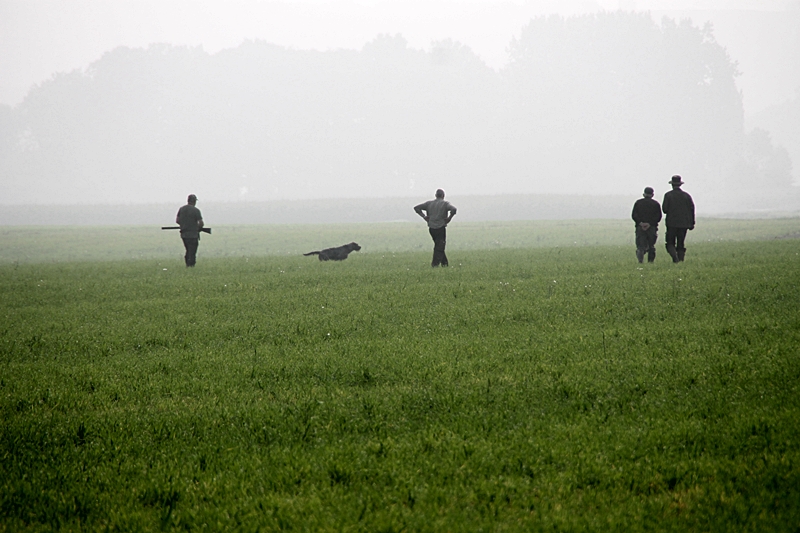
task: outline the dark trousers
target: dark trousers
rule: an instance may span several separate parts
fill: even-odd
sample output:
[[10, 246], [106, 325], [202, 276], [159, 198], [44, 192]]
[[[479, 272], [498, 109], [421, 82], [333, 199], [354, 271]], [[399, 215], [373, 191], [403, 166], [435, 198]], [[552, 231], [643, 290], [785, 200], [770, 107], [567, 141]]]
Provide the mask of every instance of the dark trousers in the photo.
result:
[[667, 226], [666, 237], [665, 236], [666, 243], [665, 243], [667, 251], [676, 263], [684, 260], [686, 250], [685, 247], [685, 239], [688, 229], [689, 228], [679, 228]]
[[183, 240], [186, 251], [185, 257], [184, 257], [186, 266], [191, 267], [195, 266], [196, 260], [196, 255], [199, 244], [199, 238], [185, 238], [184, 236]]
[[648, 262], [653, 262], [656, 254], [655, 246], [657, 239], [657, 226], [651, 225], [647, 230], [643, 230], [637, 224], [636, 229], [636, 244], [637, 250], [636, 255], [639, 261], [642, 262], [645, 254], [646, 253], [648, 257]]
[[666, 234], [666, 246], [674, 246], [677, 250], [681, 250], [685, 249], [685, 239], [688, 229], [689, 228], [677, 228], [668, 226]]
[[429, 232], [433, 240], [434, 244], [433, 257], [431, 267], [444, 266], [448, 266], [448, 260], [445, 253], [446, 239], [446, 227], [438, 228], [437, 229], [429, 228]]

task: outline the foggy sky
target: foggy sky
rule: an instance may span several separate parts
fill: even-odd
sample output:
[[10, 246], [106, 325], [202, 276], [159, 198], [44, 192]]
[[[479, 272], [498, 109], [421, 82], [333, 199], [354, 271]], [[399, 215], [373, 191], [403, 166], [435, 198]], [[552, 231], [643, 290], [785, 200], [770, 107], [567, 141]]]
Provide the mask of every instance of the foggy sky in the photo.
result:
[[[604, 10], [649, 10], [656, 21], [665, 15], [674, 18], [691, 18], [697, 26], [709, 20], [714, 24], [716, 38], [739, 63], [742, 74], [738, 80], [748, 115], [792, 98], [800, 82], [799, 31], [770, 31], [776, 18], [787, 12], [800, 18], [800, 0], [341, 0], [69, 0], [0, 0], [0, 104], [17, 105], [32, 86], [49, 78], [55, 73], [83, 69], [117, 46], [144, 47], [152, 43], [199, 46], [209, 53], [238, 46], [246, 39], [261, 39], [278, 45], [301, 49], [359, 49], [380, 33], [402, 34], [412, 48], [427, 49], [432, 41], [451, 39], [468, 46], [489, 66], [496, 69], [507, 64], [507, 45], [527, 21], [539, 15], [557, 13], [565, 16]], [[750, 33], [754, 27], [764, 30], [756, 39]], [[744, 18], [731, 15], [731, 11], [752, 13]]]
[[[529, 21], [543, 15], [558, 14], [567, 17], [589, 13], [625, 11], [648, 12], [657, 25], [663, 17], [676, 21], [691, 19], [691, 25], [702, 28], [707, 21], [713, 25], [713, 38], [739, 67], [740, 75], [729, 86], [736, 97], [739, 118], [744, 104], [744, 115], [753, 117], [752, 125], [767, 131], [749, 139], [760, 150], [746, 155], [759, 176], [769, 175], [775, 162], [794, 161], [794, 183], [800, 182], [800, 131], [792, 117], [799, 105], [793, 102], [786, 113], [779, 106], [791, 101], [800, 103], [800, 0], [391, 0], [69, 0], [0, 0], [0, 113], [9, 118], [13, 113], [8, 106], [20, 105], [32, 89], [43, 83], [45, 89], [58, 73], [78, 71], [77, 78], [93, 79], [97, 72], [85, 71], [91, 65], [124, 65], [123, 55], [138, 56], [160, 48], [153, 43], [200, 48], [197, 57], [213, 54], [218, 60], [244, 53], [243, 43], [255, 40], [291, 50], [361, 50], [375, 41], [376, 36], [400, 36], [410, 49], [431, 52], [438, 42], [449, 42], [454, 51], [463, 44], [483, 62], [494, 71], [508, 72], [509, 54]], [[87, 202], [129, 201], [138, 202], [182, 200], [190, 186], [196, 193], [204, 170], [210, 176], [202, 184], [216, 201], [232, 201], [230, 195], [257, 200], [285, 198], [356, 197], [373, 186], [354, 179], [358, 172], [347, 173], [351, 189], [328, 179], [330, 187], [338, 187], [334, 195], [297, 169], [281, 170], [246, 159], [254, 155], [267, 158], [258, 147], [281, 147], [279, 141], [257, 143], [258, 135], [245, 136], [233, 149], [231, 144], [240, 132], [220, 130], [215, 155], [243, 153], [231, 162], [213, 161], [225, 168], [215, 169], [211, 163], [195, 168], [178, 157], [166, 158], [162, 165], [144, 169], [152, 161], [144, 156], [139, 161], [133, 143], [105, 146], [111, 135], [101, 135], [102, 129], [93, 132], [101, 149], [86, 155], [79, 165], [63, 165], [64, 161], [49, 162], [33, 154], [29, 159], [42, 167], [24, 163], [14, 180], [0, 175], [0, 185], [6, 186], [0, 204], [21, 204], [35, 200], [28, 192], [35, 179], [58, 174], [57, 187], [45, 187], [51, 196], [58, 187], [65, 189], [58, 201], [73, 203], [85, 188]], [[439, 156], [447, 153], [446, 149], [429, 156], [430, 160], [440, 159], [439, 166], [425, 165], [429, 176], [417, 176], [415, 167], [406, 169], [385, 166], [388, 160], [409, 158], [397, 147], [397, 154], [384, 154], [362, 178], [374, 180], [378, 172], [388, 172], [414, 194], [440, 186], [444, 175], [459, 183], [448, 189], [463, 194], [488, 194], [485, 186], [491, 186], [492, 193], [561, 193], [578, 189], [586, 193], [638, 194], [642, 179], [671, 174], [688, 164], [691, 150], [674, 150], [675, 146], [657, 140], [668, 120], [653, 119], [649, 122], [632, 104], [624, 107], [637, 117], [622, 132], [643, 131], [637, 139], [646, 144], [645, 149], [620, 155], [629, 161], [638, 157], [644, 161], [639, 170], [630, 169], [625, 177], [596, 142], [583, 143], [583, 156], [591, 160], [591, 172], [581, 172], [569, 177], [575, 181], [549, 179], [546, 166], [537, 167], [537, 179], [514, 175], [515, 169], [470, 167], [467, 156], [448, 162]], [[705, 190], [693, 189], [701, 200], [715, 196], [722, 187], [746, 196], [751, 189], [775, 190], [756, 182], [745, 172], [739, 172], [739, 186], [727, 187], [726, 174], [703, 171]], [[41, 124], [68, 108], [77, 110], [84, 91], [76, 90], [69, 105], [37, 106], [35, 93], [17, 110], [39, 109]], [[703, 120], [717, 105], [694, 108], [675, 135], [687, 139], [699, 130]], [[24, 128], [10, 133], [14, 138], [13, 149], [19, 152], [38, 150], [36, 131]], [[180, 122], [186, 129], [173, 135], [180, 148], [206, 146], [199, 142], [192, 143], [192, 134], [200, 134], [201, 128], [185, 127], [191, 122]], [[298, 131], [300, 142], [288, 140], [283, 152], [313, 145], [315, 128]], [[123, 92], [131, 93], [132, 103], [148, 94], [151, 83], [137, 88], [129, 77]], [[662, 145], [670, 156], [659, 163], [645, 153]], [[448, 81], [453, 87], [480, 87], [480, 79], [461, 80], [454, 78]], [[449, 102], [440, 103], [434, 111], [443, 113], [441, 124], [459, 123], [445, 119]], [[336, 157], [321, 149], [315, 156], [334, 166]], [[486, 128], [479, 122], [467, 129], [476, 140]], [[62, 141], [91, 138], [76, 130], [74, 134], [59, 136]], [[122, 183], [135, 184], [135, 191], [119, 199]], [[491, 106], [477, 105], [457, 117], [472, 116], [474, 107], [491, 115]], [[526, 142], [554, 140], [553, 129], [546, 129], [548, 138], [527, 138]], [[593, 175], [603, 171], [617, 181], [598, 181]], [[734, 135], [742, 132], [741, 120], [727, 128]], [[394, 197], [398, 194], [390, 186], [375, 194]], [[536, 93], [546, 101], [557, 101], [559, 94]], [[519, 160], [529, 165], [533, 156], [522, 151]], [[509, 145], [495, 138], [480, 146]], [[659, 81], [663, 93], [676, 79]], [[216, 104], [243, 99], [228, 94]], [[109, 122], [102, 127], [123, 130], [123, 124]], [[169, 66], [176, 73], [181, 65], [191, 69], [191, 61]], [[170, 125], [175, 115], [150, 124]], [[243, 88], [255, 85], [246, 81], [253, 71], [245, 70]], [[619, 131], [609, 130], [609, 142], [616, 142]], [[704, 137], [723, 144], [717, 132]], [[61, 153], [77, 157], [81, 151], [66, 149]], [[322, 149], [335, 149], [335, 143], [321, 142]], [[355, 115], [347, 119], [361, 125], [363, 117]], [[252, 113], [261, 104], [255, 99], [247, 113]], [[207, 146], [193, 160], [213, 152]], [[548, 125], [563, 122], [563, 117], [552, 117]], [[235, 124], [248, 126], [248, 114]], [[387, 144], [392, 135], [375, 135]], [[313, 100], [295, 108], [314, 108]], [[652, 93], [637, 91], [630, 102], [643, 95]], [[205, 80], [195, 85], [213, 90]], [[528, 121], [534, 125], [541, 116], [530, 116]], [[562, 159], [567, 162], [575, 157], [571, 151]], [[569, 150], [569, 142], [561, 142], [560, 149]], [[598, 86], [590, 83], [589, 98]], [[297, 68], [307, 68], [311, 63], [297, 64]], [[418, 104], [425, 94], [413, 96]], [[457, 138], [444, 132], [443, 139]], [[269, 184], [270, 192], [258, 191]], [[410, 150], [419, 156], [425, 151]], [[211, 176], [227, 176], [222, 181]], [[503, 189], [502, 179], [510, 183]], [[212, 79], [226, 78], [223, 73]], [[473, 179], [464, 178], [472, 171]], [[467, 167], [459, 170], [458, 162]], [[54, 200], [42, 198], [45, 204]], [[485, 117], [485, 125], [493, 120]]]

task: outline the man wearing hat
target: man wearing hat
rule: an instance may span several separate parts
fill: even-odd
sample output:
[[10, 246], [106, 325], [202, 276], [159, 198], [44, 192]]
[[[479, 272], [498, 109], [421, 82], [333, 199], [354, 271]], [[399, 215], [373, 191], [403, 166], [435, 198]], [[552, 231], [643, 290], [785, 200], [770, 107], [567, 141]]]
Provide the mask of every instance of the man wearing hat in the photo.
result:
[[187, 267], [194, 267], [196, 262], [196, 255], [199, 244], [200, 232], [204, 225], [201, 212], [196, 206], [197, 198], [194, 194], [190, 194], [187, 201], [187, 205], [182, 206], [179, 210], [176, 217], [176, 222], [180, 227], [180, 234], [184, 244], [186, 252], [185, 257], [185, 263]]
[[440, 266], [446, 267], [449, 263], [445, 253], [446, 239], [446, 226], [450, 222], [457, 211], [456, 207], [444, 200], [445, 193], [442, 189], [438, 189], [435, 194], [435, 199], [425, 202], [414, 207], [415, 212], [428, 223], [429, 231], [434, 243], [434, 247], [432, 263], [432, 267], [436, 267]]
[[665, 194], [662, 204], [662, 209], [666, 216], [666, 248], [675, 263], [684, 261], [686, 249], [684, 244], [687, 230], [693, 230], [695, 226], [695, 207], [691, 196], [680, 188], [684, 183], [680, 175], [674, 175], [669, 182], [673, 189]]
[[655, 245], [657, 238], [657, 228], [662, 216], [661, 207], [659, 203], [653, 199], [654, 191], [650, 186], [644, 189], [643, 197], [635, 202], [632, 213], [632, 218], [636, 225], [635, 230], [636, 256], [639, 263], [643, 263], [645, 251], [647, 254], [649, 263], [653, 263], [656, 255]]

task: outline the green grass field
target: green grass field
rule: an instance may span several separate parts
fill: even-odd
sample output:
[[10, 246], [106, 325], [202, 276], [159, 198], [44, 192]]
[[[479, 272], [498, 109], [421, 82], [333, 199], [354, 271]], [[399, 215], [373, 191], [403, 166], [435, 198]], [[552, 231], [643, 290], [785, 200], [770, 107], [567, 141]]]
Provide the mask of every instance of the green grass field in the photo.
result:
[[[798, 531], [800, 524], [800, 249], [797, 219], [769, 221], [704, 221], [688, 237], [686, 263], [670, 264], [660, 241], [657, 263], [640, 265], [634, 259], [632, 223], [614, 221], [452, 224], [448, 247], [451, 269], [430, 269], [430, 241], [423, 226], [405, 224], [217, 228], [202, 240], [196, 269], [183, 268], [178, 235], [141, 228], [2, 228], [0, 238], [0, 531], [100, 530], [371, 531]], [[323, 263], [298, 253], [356, 240], [365, 248], [342, 263]]]
[[[294, 256], [310, 251], [356, 241], [363, 247], [360, 255], [428, 251], [431, 247], [424, 222], [414, 224], [405, 222], [366, 224], [213, 226], [212, 235], [202, 234], [199, 253], [200, 262], [208, 258], [232, 258], [270, 256]], [[85, 227], [19, 227], [0, 227], [0, 264], [9, 263], [19, 264], [88, 261], [110, 261], [156, 259], [180, 260], [184, 252], [178, 231], [163, 231], [158, 227], [133, 226]], [[456, 219], [448, 229], [448, 250], [455, 251], [519, 248], [610, 246], [633, 247], [633, 223], [628, 220], [569, 220], [463, 223]], [[703, 243], [800, 238], [800, 218], [767, 220], [701, 219], [696, 230], [688, 234], [689, 246]], [[663, 254], [663, 229], [658, 252]]]

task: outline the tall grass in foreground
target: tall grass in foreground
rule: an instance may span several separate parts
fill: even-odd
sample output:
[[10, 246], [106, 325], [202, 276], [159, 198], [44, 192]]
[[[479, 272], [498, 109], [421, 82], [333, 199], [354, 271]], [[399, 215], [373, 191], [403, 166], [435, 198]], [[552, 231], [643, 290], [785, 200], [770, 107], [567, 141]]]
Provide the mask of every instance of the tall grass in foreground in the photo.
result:
[[429, 252], [355, 254], [344, 263], [323, 263], [304, 257], [201, 258], [195, 270], [164, 260], [0, 265], [0, 530], [141, 530], [468, 531], [605, 530], [796, 531], [800, 523], [800, 258], [797, 241], [783, 241], [693, 244], [684, 264], [668, 264], [662, 251], [656, 264], [637, 265], [630, 246], [453, 251], [450, 269], [431, 269]]

